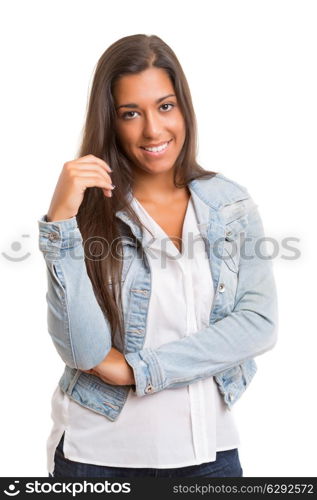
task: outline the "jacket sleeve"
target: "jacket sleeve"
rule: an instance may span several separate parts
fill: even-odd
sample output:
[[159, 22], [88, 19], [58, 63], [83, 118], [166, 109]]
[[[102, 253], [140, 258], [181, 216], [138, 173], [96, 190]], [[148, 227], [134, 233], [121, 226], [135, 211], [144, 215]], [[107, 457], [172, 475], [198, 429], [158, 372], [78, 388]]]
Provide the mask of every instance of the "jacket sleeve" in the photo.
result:
[[92, 285], [87, 272], [84, 257], [84, 247], [81, 234], [78, 227], [76, 216], [62, 221], [47, 222], [45, 215], [38, 220], [39, 230], [39, 248], [44, 256], [47, 274], [47, 291], [46, 295], [48, 331], [58, 353], [66, 365], [72, 368], [88, 370], [100, 363], [110, 351], [111, 345], [111, 339], [109, 323], [102, 311], [95, 296]]
[[[153, 393], [166, 389], [181, 387], [202, 379], [210, 377], [222, 371], [233, 367], [250, 358], [256, 357], [273, 348], [277, 340], [278, 316], [277, 294], [272, 262], [265, 252], [264, 245], [260, 243], [264, 237], [264, 233], [262, 221], [255, 202], [248, 214], [248, 222], [245, 228], [244, 248], [240, 258], [237, 288], [233, 310], [223, 318], [189, 336], [162, 345], [156, 349], [146, 348], [137, 352], [125, 354], [125, 358], [134, 371], [135, 383], [133, 389], [138, 397]], [[215, 294], [219, 293], [219, 282]]]

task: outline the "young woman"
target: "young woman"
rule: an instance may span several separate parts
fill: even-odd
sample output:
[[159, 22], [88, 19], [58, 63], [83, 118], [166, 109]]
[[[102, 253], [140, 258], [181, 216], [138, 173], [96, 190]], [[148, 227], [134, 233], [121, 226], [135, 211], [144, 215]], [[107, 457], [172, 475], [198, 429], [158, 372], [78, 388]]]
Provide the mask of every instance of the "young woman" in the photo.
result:
[[271, 261], [263, 256], [256, 243], [265, 234], [257, 207], [246, 188], [221, 174], [203, 169], [196, 161], [196, 133], [195, 116], [187, 81], [174, 52], [157, 36], [135, 35], [120, 39], [108, 48], [98, 61], [92, 86], [81, 148], [77, 158], [64, 164], [47, 214], [39, 220], [39, 246], [45, 258], [48, 281], [48, 329], [54, 344], [66, 367], [52, 398], [53, 427], [47, 442], [49, 476], [59, 477], [131, 477], [135, 476], [170, 477], [210, 477], [243, 476], [238, 454], [239, 436], [231, 408], [248, 386], [256, 371], [254, 358], [275, 346], [277, 329], [277, 299]]

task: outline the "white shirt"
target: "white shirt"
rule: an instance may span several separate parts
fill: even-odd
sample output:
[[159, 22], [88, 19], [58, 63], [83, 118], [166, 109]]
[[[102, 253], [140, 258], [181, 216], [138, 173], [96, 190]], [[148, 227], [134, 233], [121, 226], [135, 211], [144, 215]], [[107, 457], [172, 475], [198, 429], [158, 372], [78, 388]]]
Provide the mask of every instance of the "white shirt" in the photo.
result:
[[[64, 431], [64, 455], [69, 460], [97, 465], [140, 468], [174, 468], [195, 465], [216, 460], [216, 452], [239, 447], [239, 437], [232, 412], [225, 405], [214, 378], [210, 377], [177, 389], [168, 389], [139, 398], [131, 390], [117, 421], [112, 421], [74, 401], [57, 386], [52, 398], [52, 413], [53, 427], [47, 442], [47, 470], [53, 475], [55, 449]], [[204, 243], [199, 232], [194, 208], [190, 197], [184, 221], [182, 235], [182, 254], [163, 230], [134, 197], [131, 204], [145, 225], [153, 232], [155, 238], [144, 228], [144, 246], [151, 268], [152, 286], [144, 347], [156, 348], [165, 343], [193, 334], [208, 325], [214, 290], [209, 264]]]

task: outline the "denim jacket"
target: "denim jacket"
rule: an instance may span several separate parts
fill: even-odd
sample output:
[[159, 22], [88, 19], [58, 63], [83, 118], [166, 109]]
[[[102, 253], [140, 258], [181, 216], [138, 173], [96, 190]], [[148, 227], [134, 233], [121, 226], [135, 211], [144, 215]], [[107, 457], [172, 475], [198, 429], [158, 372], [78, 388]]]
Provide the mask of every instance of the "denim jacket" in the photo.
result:
[[199, 231], [205, 243], [214, 287], [214, 299], [210, 313], [209, 326], [181, 339], [164, 344], [155, 349], [143, 348], [146, 334], [147, 316], [151, 291], [151, 272], [146, 254], [142, 249], [143, 232], [122, 209], [116, 213], [122, 227], [123, 265], [121, 279], [124, 291], [122, 298], [125, 336], [124, 344], [118, 339], [114, 345], [124, 356], [134, 373], [135, 386], [109, 385], [94, 375], [83, 372], [96, 366], [105, 358], [111, 347], [110, 325], [96, 298], [85, 265], [84, 243], [75, 217], [61, 221], [46, 222], [46, 215], [39, 219], [39, 247], [44, 256], [47, 273], [47, 327], [54, 345], [65, 365], [64, 371], [59, 381], [60, 388], [79, 404], [106, 417], [112, 421], [117, 420], [131, 389], [139, 397], [150, 397], [155, 392], [184, 386], [205, 378], [213, 376], [229, 410], [247, 388], [257, 369], [255, 357], [273, 348], [277, 340], [278, 318], [277, 294], [271, 258], [265, 253], [263, 224], [256, 205], [245, 187], [219, 173], [210, 178], [193, 180], [188, 185], [198, 222]]

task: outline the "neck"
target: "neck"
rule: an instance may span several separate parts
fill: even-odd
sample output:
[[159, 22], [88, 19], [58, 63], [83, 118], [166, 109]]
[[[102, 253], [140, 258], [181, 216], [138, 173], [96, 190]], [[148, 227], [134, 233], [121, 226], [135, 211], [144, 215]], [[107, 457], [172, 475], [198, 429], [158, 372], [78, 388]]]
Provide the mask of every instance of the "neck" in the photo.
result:
[[183, 196], [187, 192], [185, 188], [176, 188], [173, 181], [173, 170], [169, 170], [169, 171], [154, 175], [143, 172], [141, 173], [137, 171], [134, 172], [134, 180], [132, 188], [133, 194], [139, 201], [165, 203], [169, 200]]

